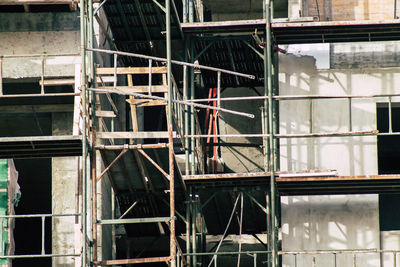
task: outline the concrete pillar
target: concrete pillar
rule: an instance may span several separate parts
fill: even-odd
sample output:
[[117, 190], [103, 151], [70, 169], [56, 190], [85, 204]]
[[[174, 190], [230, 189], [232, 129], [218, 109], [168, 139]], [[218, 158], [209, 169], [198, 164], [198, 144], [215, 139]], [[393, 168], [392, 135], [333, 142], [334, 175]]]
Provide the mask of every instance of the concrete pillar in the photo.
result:
[[[56, 158], [52, 158], [52, 214], [69, 214], [76, 213], [76, 199], [75, 197], [78, 174], [77, 157], [60, 157]], [[80, 230], [75, 223], [75, 217], [54, 217], [52, 225], [52, 254], [70, 254], [75, 253], [75, 244], [81, 241], [76, 239], [75, 231]], [[67, 135], [72, 134], [72, 113], [53, 113], [52, 118], [52, 131], [53, 135]], [[53, 258], [52, 262], [53, 266], [71, 267], [75, 266], [75, 260], [72, 258], [61, 258]]]

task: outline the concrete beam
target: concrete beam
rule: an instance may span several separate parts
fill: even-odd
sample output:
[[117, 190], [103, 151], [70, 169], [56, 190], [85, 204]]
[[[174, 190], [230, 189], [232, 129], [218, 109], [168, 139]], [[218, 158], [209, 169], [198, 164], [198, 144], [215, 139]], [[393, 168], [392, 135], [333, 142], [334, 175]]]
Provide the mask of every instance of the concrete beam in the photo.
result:
[[[80, 23], [77, 12], [60, 12], [54, 13], [47, 12], [49, 13], [2, 13], [0, 23], [0, 32], [30, 32], [53, 31], [75, 31], [79, 30]], [[4, 4], [1, 0], [0, 6]]]

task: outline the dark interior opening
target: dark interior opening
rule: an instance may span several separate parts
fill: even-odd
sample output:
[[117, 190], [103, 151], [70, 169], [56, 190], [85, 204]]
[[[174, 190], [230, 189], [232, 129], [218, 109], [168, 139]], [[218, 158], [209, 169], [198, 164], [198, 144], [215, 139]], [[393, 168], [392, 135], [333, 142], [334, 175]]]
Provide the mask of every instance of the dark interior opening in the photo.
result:
[[[400, 174], [400, 135], [382, 136], [383, 135], [377, 137], [378, 163], [378, 174]], [[400, 201], [400, 194], [379, 194], [379, 211], [380, 229], [381, 231], [400, 230], [400, 211], [397, 206]], [[377, 109], [377, 130], [381, 133], [389, 133], [389, 109], [387, 104], [378, 104]], [[393, 103], [391, 110], [392, 114], [392, 132], [400, 132], [400, 107]]]
[[[19, 173], [18, 183], [21, 189], [21, 198], [16, 209], [16, 214], [51, 214], [51, 158], [45, 158], [43, 159], [14, 159], [16, 168]], [[15, 255], [41, 254], [41, 237], [42, 233], [41, 229], [42, 225], [41, 218], [34, 218], [24, 219], [16, 219], [14, 232], [15, 250]], [[13, 267], [26, 266], [51, 266], [51, 258], [35, 258], [33, 259], [17, 259], [13, 260]], [[50, 255], [52, 246], [51, 241], [51, 235], [52, 231], [51, 222], [51, 218], [45, 219], [45, 253]]]
[[[52, 204], [52, 190], [51, 186], [52, 176], [51, 158], [41, 158], [39, 159], [14, 159], [15, 167], [19, 174], [18, 179], [18, 184], [20, 185], [21, 195], [18, 205], [15, 209], [16, 214], [20, 215], [33, 214], [51, 214]], [[42, 113], [34, 114], [0, 114], [0, 136], [25, 136], [52, 135], [51, 113]], [[15, 255], [22, 255], [41, 254], [41, 247], [42, 225], [41, 218], [17, 218], [15, 221], [15, 227], [13, 232], [15, 245]], [[51, 258], [36, 258], [34, 259], [14, 259], [12, 263], [14, 267], [25, 266], [51, 266]], [[52, 232], [51, 219], [46, 219], [45, 224], [45, 252], [50, 254], [52, 249], [51, 238]]]
[[71, 11], [71, 10], [70, 6], [66, 4], [52, 5], [40, 4], [42, 5], [26, 5], [24, 8], [24, 5], [0, 5], [0, 13], [3, 12], [3, 13], [10, 12], [20, 13], [25, 12], [67, 12]]

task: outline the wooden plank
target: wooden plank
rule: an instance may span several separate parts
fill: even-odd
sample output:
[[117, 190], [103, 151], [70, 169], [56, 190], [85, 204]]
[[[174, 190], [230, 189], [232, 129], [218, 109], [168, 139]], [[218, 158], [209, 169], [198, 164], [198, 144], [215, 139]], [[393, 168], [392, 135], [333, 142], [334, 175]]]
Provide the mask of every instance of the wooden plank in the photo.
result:
[[[100, 89], [109, 90], [113, 90], [115, 91], [116, 89], [122, 93], [127, 93], [131, 92], [140, 93], [148, 93], [148, 86], [142, 86], [138, 85], [140, 86], [120, 86], [116, 87], [108, 86], [101, 86], [97, 88]], [[155, 93], [167, 93], [168, 89], [169, 88], [165, 85], [154, 85], [156, 86], [152, 86], [152, 92]]]
[[[131, 104], [130, 106], [131, 110], [131, 114], [132, 128], [133, 132], [138, 132], [138, 126], [137, 113], [136, 106]], [[133, 86], [133, 78], [131, 74], [128, 74], [127, 77], [129, 86]], [[133, 101], [134, 100], [134, 96], [129, 96], [129, 101]]]
[[131, 105], [137, 105], [138, 107], [153, 106], [162, 106], [167, 104], [167, 102], [163, 100], [158, 100], [140, 99], [127, 99], [129, 100], [125, 100]]
[[114, 76], [97, 76], [96, 78], [96, 82], [100, 84], [107, 84], [114, 83]]
[[96, 112], [96, 116], [98, 117], [102, 117], [115, 118], [116, 116], [117, 115], [113, 112], [115, 111], [107, 111], [101, 110], [97, 110]]
[[147, 263], [164, 262], [168, 262], [170, 259], [170, 257], [155, 257], [153, 258], [143, 258], [129, 259], [109, 260], [101, 261], [99, 265], [103, 266], [114, 265], [121, 265], [132, 264]]
[[[136, 139], [140, 138], [147, 139], [151, 139], [168, 138], [168, 131], [150, 132], [145, 131], [147, 132], [97, 132], [97, 138], [100, 139]], [[173, 132], [173, 137], [175, 138], [177, 137], [176, 132]]]
[[[50, 79], [44, 80], [44, 85], [47, 86], [51, 86], [68, 85], [74, 85], [75, 83], [75, 79], [73, 78], [65, 78], [63, 79]], [[39, 84], [42, 85], [42, 81], [39, 81]]]
[[[117, 69], [117, 74], [127, 75], [128, 74], [148, 74], [149, 72], [149, 68], [147, 67], [120, 67], [118, 68]], [[114, 73], [114, 68], [97, 68], [96, 71], [96, 75], [113, 75]], [[166, 67], [152, 67], [152, 74], [163, 74], [167, 73], [167, 71]]]

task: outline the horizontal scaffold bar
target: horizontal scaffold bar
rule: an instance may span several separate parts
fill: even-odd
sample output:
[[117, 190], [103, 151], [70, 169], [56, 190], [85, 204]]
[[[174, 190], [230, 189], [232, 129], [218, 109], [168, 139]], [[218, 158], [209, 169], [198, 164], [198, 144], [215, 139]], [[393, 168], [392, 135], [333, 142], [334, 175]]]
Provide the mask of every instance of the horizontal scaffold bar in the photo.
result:
[[[203, 69], [218, 72], [229, 74], [246, 78], [251, 79], [255, 79], [255, 76], [253, 75], [246, 74], [228, 70], [206, 66], [203, 65], [184, 62], [183, 61], [171, 60], [171, 63], [184, 66], [187, 66], [199, 69]], [[91, 51], [110, 54], [115, 54], [125, 56], [141, 58], [151, 60], [159, 61], [163, 62], [167, 62], [167, 59], [165, 58], [156, 57], [133, 53], [123, 52], [110, 50], [100, 49], [92, 49], [86, 48], [86, 50]]]
[[109, 219], [99, 220], [98, 219], [97, 224], [107, 225], [114, 224], [128, 224], [147, 223], [166, 222], [177, 219], [175, 218], [177, 217], [155, 217], [151, 218], [138, 218], [118, 219]]
[[[96, 136], [97, 136], [98, 139], [151, 139], [168, 138], [168, 132], [166, 131], [158, 131], [156, 132], [97, 132]], [[177, 136], [176, 132], [173, 132], [173, 138], [176, 138]]]
[[[127, 90], [120, 90], [119, 87], [115, 87], [108, 89], [90, 88], [86, 89], [90, 91], [101, 92], [110, 93], [114, 93], [122, 95], [131, 95], [140, 98], [148, 99], [161, 100], [166, 102], [169, 101], [165, 98], [151, 95], [146, 95], [129, 91]], [[223, 112], [250, 118], [255, 118], [254, 114], [252, 114], [241, 112], [231, 110], [223, 108], [206, 105], [195, 103], [193, 103], [181, 100], [172, 100], [172, 102], [185, 105], [192, 106], [200, 108], [210, 109], [217, 110]]]
[[99, 262], [95, 262], [96, 265], [104, 266], [115, 265], [137, 264], [144, 263], [149, 263], [164, 262], [168, 262], [170, 259], [170, 257], [152, 257], [150, 258], [144, 258], [128, 259], [108, 260], [103, 261]]
[[147, 144], [129, 145], [96, 145], [95, 148], [101, 150], [121, 150], [126, 148], [127, 149], [151, 149], [162, 148], [166, 148], [168, 147], [168, 143], [160, 143], [156, 144]]

